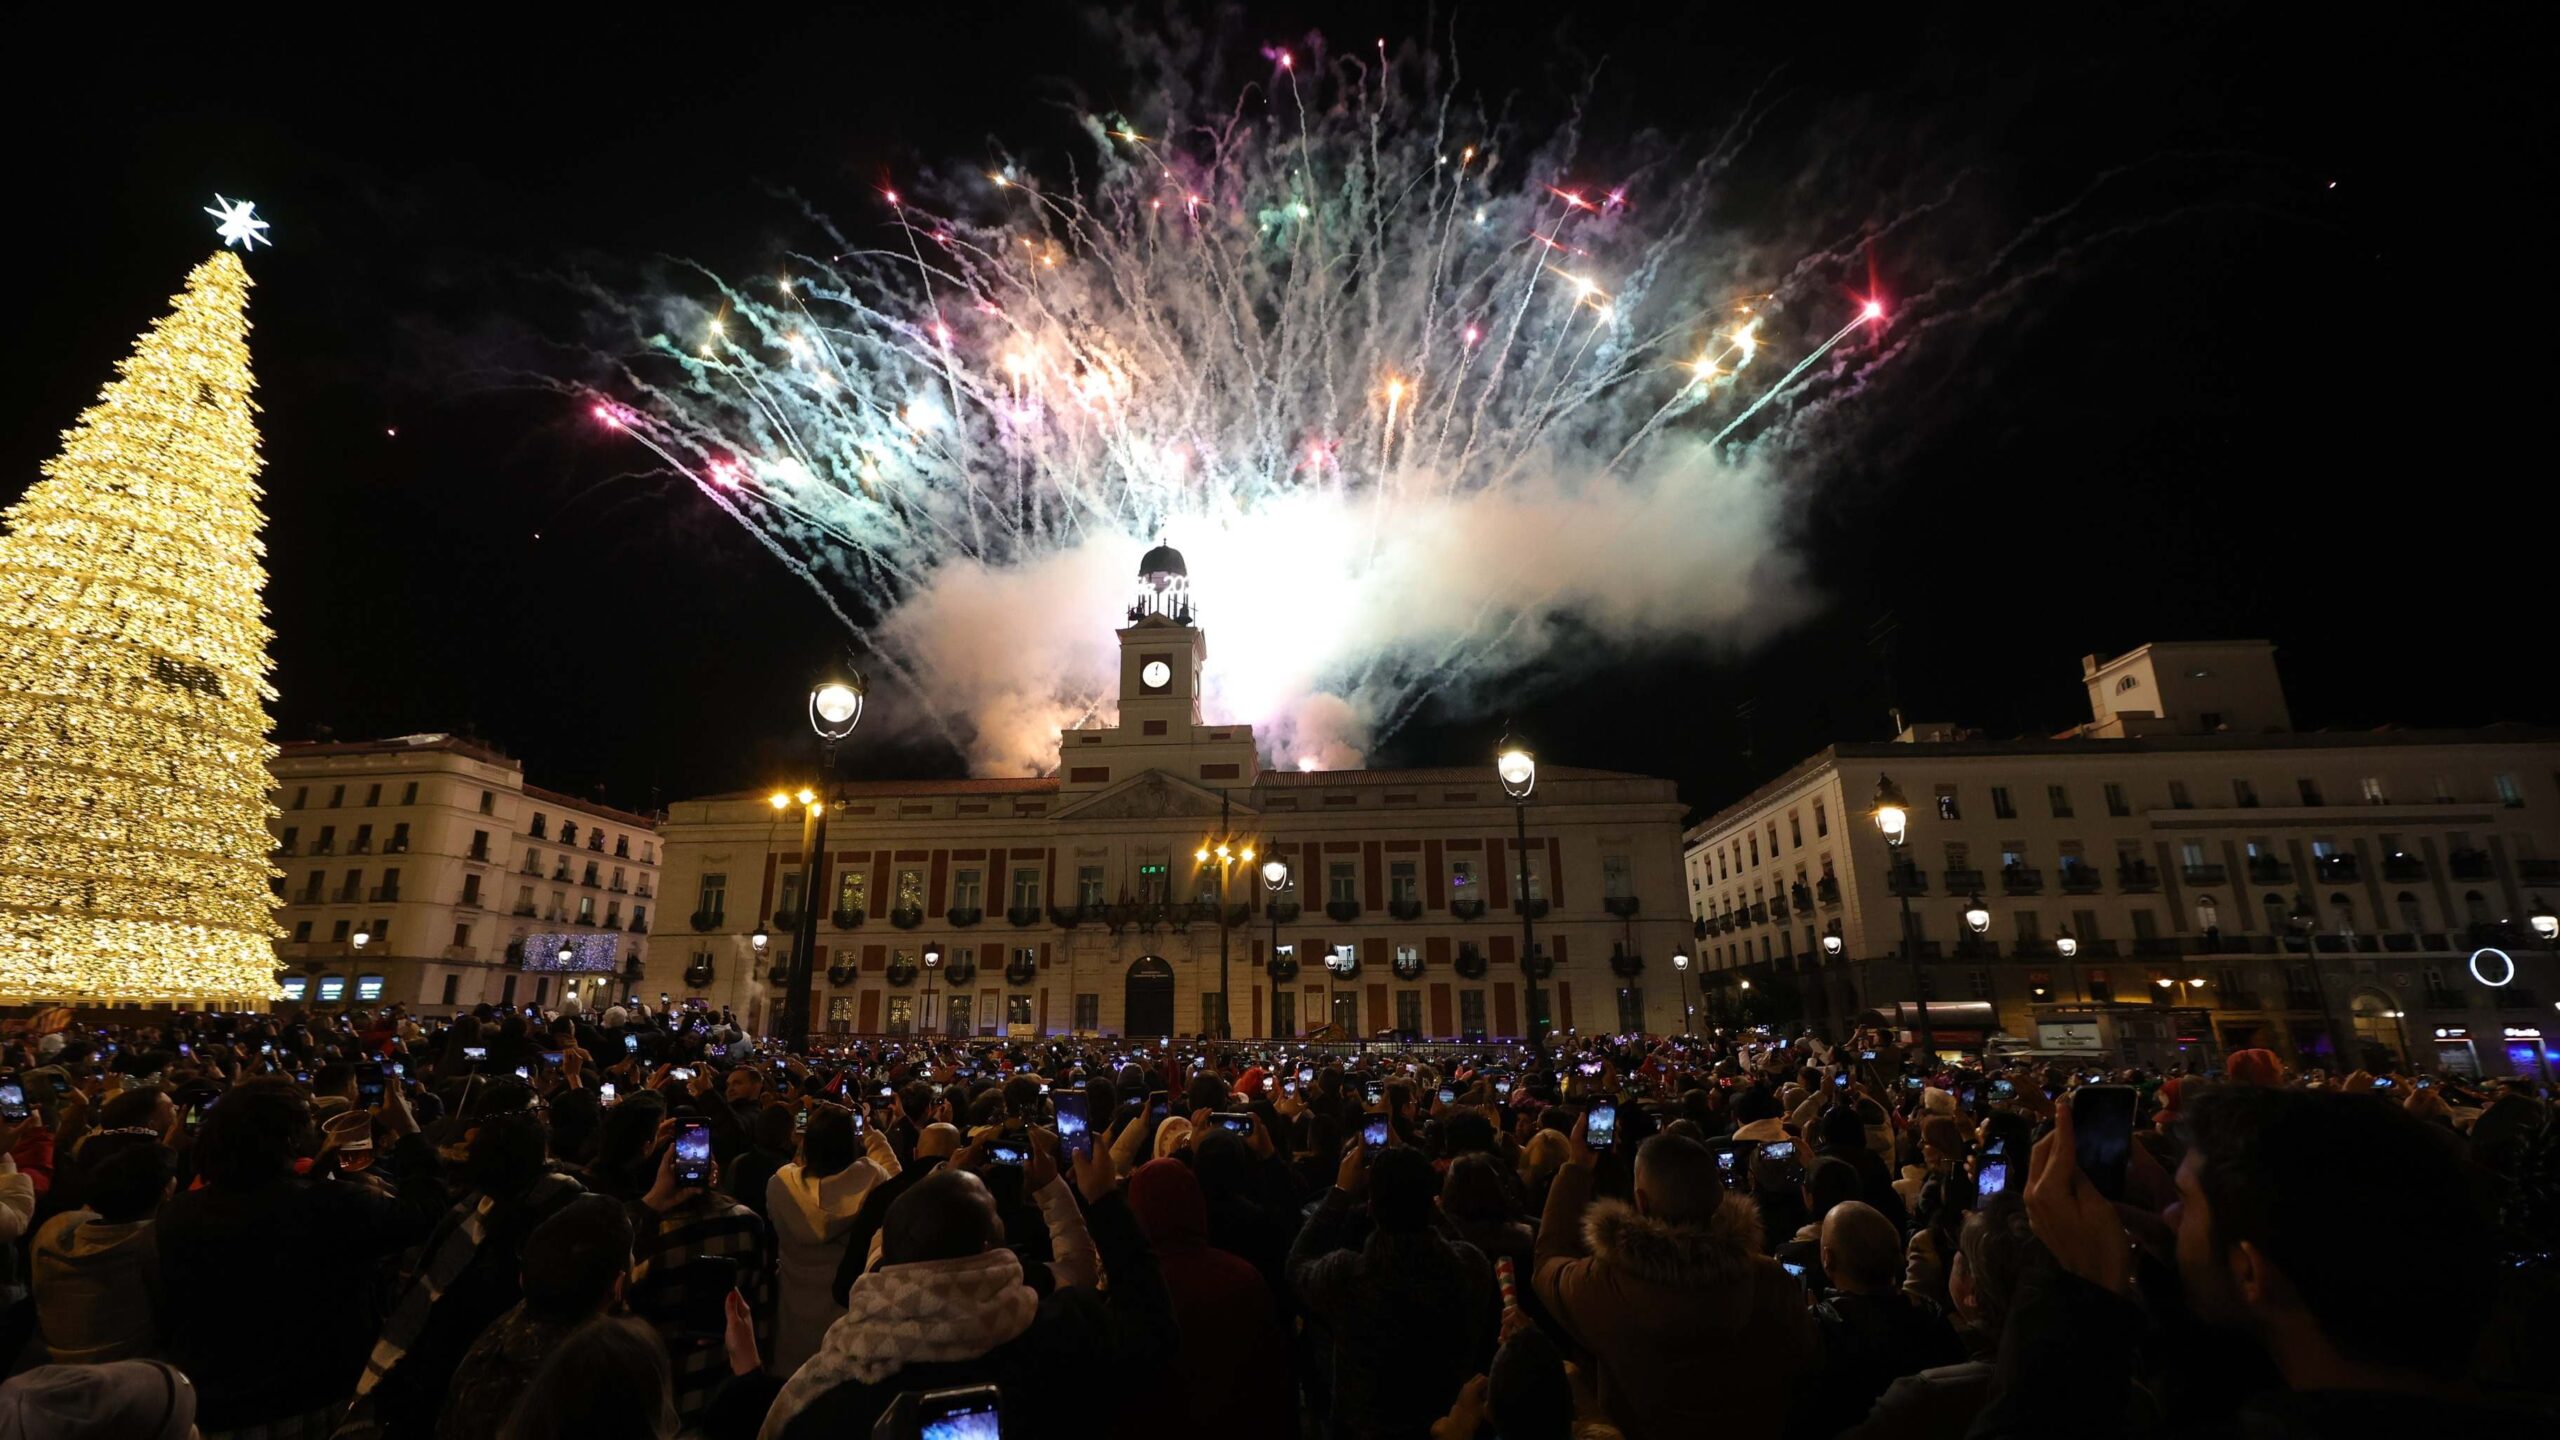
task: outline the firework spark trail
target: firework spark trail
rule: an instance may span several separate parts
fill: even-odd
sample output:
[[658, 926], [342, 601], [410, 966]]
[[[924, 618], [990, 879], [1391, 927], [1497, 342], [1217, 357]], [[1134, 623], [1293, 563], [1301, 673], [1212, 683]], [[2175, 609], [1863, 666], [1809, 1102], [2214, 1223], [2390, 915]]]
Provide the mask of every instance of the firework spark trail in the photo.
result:
[[[1686, 635], [1750, 631], [1760, 604], [1719, 577], [1771, 541], [1753, 477], [1716, 459], [1689, 421], [1724, 406], [1755, 353], [1790, 348], [1760, 317], [1841, 303], [1839, 266], [1797, 267], [1801, 294], [1764, 278], [1783, 269], [1709, 226], [1709, 180], [1766, 109], [1758, 96], [1704, 159], [1641, 155], [1614, 178], [1580, 164], [1574, 124], [1541, 148], [1417, 76], [1431, 67], [1377, 51], [1326, 61], [1278, 50], [1259, 107], [1086, 121], [1073, 183], [1056, 189], [1005, 163], [976, 190], [883, 189], [880, 243], [862, 242], [814, 214], [834, 253], [795, 257], [791, 274], [619, 307], [646, 339], [625, 370], [638, 406], [608, 413], [822, 595], [849, 633], [891, 665], [984, 768], [1054, 764], [1054, 731], [1087, 717], [1113, 673], [1107, 617], [1137, 551], [1161, 534], [1186, 550], [1209, 633], [1211, 710], [1262, 726], [1275, 760], [1351, 763], [1446, 685], [1536, 661], [1535, 643], [1581, 606]], [[1724, 422], [1728, 436], [1870, 318], [1852, 319]], [[1504, 573], [1503, 547], [1588, 556], [1588, 579]], [[1034, 684], [980, 656], [1044, 651]], [[1611, 566], [1606, 557], [1630, 533], [1651, 547], [1646, 568]]]

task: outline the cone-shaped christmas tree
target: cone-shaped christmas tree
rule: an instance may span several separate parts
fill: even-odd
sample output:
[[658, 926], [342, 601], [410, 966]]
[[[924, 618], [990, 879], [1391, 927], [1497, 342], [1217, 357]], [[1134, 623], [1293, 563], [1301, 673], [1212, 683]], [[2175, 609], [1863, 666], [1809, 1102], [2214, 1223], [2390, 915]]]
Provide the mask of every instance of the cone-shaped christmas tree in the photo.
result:
[[263, 1000], [274, 995], [268, 658], [256, 421], [245, 310], [249, 275], [227, 249], [195, 268], [170, 311], [140, 338], [98, 403], [83, 412], [40, 478], [0, 519], [0, 1000]]

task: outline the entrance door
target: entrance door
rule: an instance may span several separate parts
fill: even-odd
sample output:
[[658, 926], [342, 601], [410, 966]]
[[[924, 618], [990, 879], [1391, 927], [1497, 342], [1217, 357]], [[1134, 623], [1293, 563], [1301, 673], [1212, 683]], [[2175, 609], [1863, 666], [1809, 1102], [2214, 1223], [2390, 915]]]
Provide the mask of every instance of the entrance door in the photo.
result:
[[1165, 1037], [1173, 1033], [1175, 1005], [1175, 978], [1169, 963], [1160, 957], [1145, 955], [1132, 964], [1125, 981], [1123, 1034], [1132, 1037], [1144, 1036]]
[[957, 1036], [971, 1035], [973, 1026], [973, 997], [966, 994], [953, 994], [948, 1001], [946, 1019], [947, 1034]]
[[1360, 1034], [1358, 1015], [1358, 995], [1355, 989], [1336, 989], [1332, 994], [1331, 1001], [1333, 1023], [1339, 1027], [1341, 1035], [1347, 1039], [1358, 1038]]

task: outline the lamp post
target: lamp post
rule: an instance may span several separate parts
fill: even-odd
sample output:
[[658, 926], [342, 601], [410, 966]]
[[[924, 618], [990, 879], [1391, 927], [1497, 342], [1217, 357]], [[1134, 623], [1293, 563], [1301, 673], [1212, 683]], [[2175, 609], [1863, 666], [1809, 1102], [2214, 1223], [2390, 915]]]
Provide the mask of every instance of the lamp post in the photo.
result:
[[2286, 919], [2287, 929], [2302, 941], [2307, 969], [2312, 980], [2316, 998], [2332, 1037], [2334, 1060], [2343, 1062], [2346, 1058], [2346, 1047], [2352, 1032], [2340, 1024], [2340, 1018], [2331, 1008], [2329, 992], [2317, 958], [2317, 949], [2313, 936], [2318, 924], [2318, 917], [2305, 894], [2298, 893], [2295, 902]]
[[1227, 833], [1229, 813], [1227, 796], [1221, 791], [1221, 834], [1214, 844], [1205, 845], [1195, 852], [1195, 861], [1204, 866], [1214, 858], [1218, 868], [1217, 909], [1216, 920], [1219, 938], [1220, 999], [1217, 1035], [1220, 1040], [1232, 1040], [1232, 1019], [1229, 927], [1227, 914], [1229, 874], [1236, 864], [1250, 864], [1255, 857], [1252, 848], [1235, 846]]
[[1899, 883], [1898, 875], [1904, 863], [1902, 852], [1908, 837], [1909, 809], [1907, 800], [1888, 775], [1880, 774], [1871, 813], [1887, 845], [1896, 879], [1894, 885], [1900, 904], [1902, 953], [1914, 987], [1917, 1016], [1916, 1036], [1924, 1061], [1935, 1059], [1934, 1035], [1928, 1010], [1926, 979], [1923, 975], [1913, 935], [1909, 887]]
[[1532, 915], [1529, 899], [1529, 869], [1526, 846], [1525, 808], [1536, 781], [1536, 762], [1529, 746], [1506, 733], [1497, 748], [1496, 772], [1504, 791], [1514, 800], [1518, 879], [1516, 897], [1522, 920], [1521, 962], [1529, 1011], [1530, 1042], [1534, 1057], [1543, 1064], [1547, 1057], [1547, 1025], [1532, 957], [1535, 948]]
[[1682, 1033], [1684, 1038], [1692, 1034], [1691, 1012], [1689, 1004], [1687, 974], [1692, 958], [1685, 953], [1675, 953], [1671, 961], [1679, 976], [1683, 1004]]
[[[826, 840], [826, 795], [803, 790], [803, 876], [796, 938], [789, 964], [782, 1027], [786, 1045], [804, 1053], [809, 1045], [821, 854]], [[819, 751], [819, 784], [822, 792], [833, 785], [838, 747], [853, 732], [863, 713], [866, 689], [861, 673], [849, 668], [822, 673], [809, 692], [807, 712]]]
[[1272, 1003], [1269, 1012], [1273, 1026], [1273, 1037], [1277, 1039], [1277, 1004], [1281, 984], [1277, 969], [1279, 958], [1279, 927], [1278, 896], [1287, 889], [1290, 879], [1290, 868], [1286, 860], [1275, 854], [1263, 861], [1260, 873], [1266, 889], [1265, 906], [1270, 925], [1270, 940], [1266, 960], [1266, 972], [1272, 983]]
[[2537, 893], [2532, 898], [2528, 914], [2528, 923], [2533, 935], [2546, 942], [2560, 940], [2560, 913], [2555, 913], [2550, 905]]
[[944, 957], [943, 949], [939, 941], [930, 941], [923, 948], [923, 961], [926, 977], [925, 1007], [920, 1032], [927, 1037], [934, 1033], [934, 1002], [936, 995], [936, 978]]

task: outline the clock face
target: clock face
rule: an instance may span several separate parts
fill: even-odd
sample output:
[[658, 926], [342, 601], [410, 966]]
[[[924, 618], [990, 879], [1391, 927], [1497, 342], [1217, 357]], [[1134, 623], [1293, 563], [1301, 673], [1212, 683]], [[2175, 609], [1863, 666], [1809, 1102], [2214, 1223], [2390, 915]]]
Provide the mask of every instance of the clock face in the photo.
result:
[[1169, 684], [1172, 672], [1168, 664], [1160, 660], [1148, 662], [1141, 671], [1141, 678], [1144, 685], [1151, 689], [1161, 689]]

